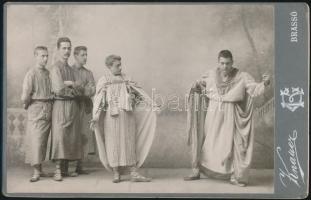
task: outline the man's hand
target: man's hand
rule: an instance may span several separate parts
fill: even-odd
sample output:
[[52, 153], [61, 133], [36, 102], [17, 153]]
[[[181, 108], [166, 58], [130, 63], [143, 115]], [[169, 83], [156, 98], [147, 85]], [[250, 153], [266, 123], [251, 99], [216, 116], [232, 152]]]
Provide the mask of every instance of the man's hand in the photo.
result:
[[198, 80], [193, 84], [192, 89], [196, 92], [200, 92], [206, 85], [205, 81], [201, 80]]
[[201, 87], [205, 87], [206, 86], [206, 82], [203, 80], [197, 80], [197, 85]]
[[98, 125], [98, 119], [94, 118], [96, 119], [92, 119], [90, 122], [90, 128], [93, 132], [95, 130], [95, 126]]
[[262, 81], [263, 81], [265, 86], [268, 86], [270, 83], [270, 76], [267, 74], [263, 74], [262, 77]]
[[84, 84], [80, 81], [75, 81], [74, 84], [74, 86], [83, 86]]
[[24, 109], [27, 110], [29, 106], [29, 104], [24, 103], [23, 106]]
[[31, 100], [26, 100], [24, 101], [23, 102], [23, 107], [26, 111], [27, 110], [31, 103]]

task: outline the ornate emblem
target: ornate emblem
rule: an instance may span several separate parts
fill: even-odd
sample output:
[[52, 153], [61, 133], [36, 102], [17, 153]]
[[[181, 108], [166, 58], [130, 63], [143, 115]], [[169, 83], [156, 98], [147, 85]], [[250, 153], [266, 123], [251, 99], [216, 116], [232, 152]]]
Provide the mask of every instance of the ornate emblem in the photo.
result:
[[304, 107], [303, 97], [304, 93], [302, 87], [301, 90], [298, 86], [297, 88], [292, 87], [291, 90], [291, 94], [289, 88], [285, 88], [284, 90], [280, 90], [280, 94], [282, 98], [282, 100], [281, 104], [283, 108], [287, 108], [291, 111], [294, 112], [297, 108], [302, 107]]

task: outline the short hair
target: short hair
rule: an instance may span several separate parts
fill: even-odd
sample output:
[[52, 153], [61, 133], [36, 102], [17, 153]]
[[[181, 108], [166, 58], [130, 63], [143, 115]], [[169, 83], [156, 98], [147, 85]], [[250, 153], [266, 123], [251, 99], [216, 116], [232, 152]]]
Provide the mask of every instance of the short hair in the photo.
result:
[[41, 50], [49, 51], [47, 50], [49, 49], [45, 46], [38, 46], [36, 47], [35, 47], [34, 51], [34, 55], [37, 55], [37, 52]]
[[74, 48], [74, 55], [78, 55], [81, 50], [87, 51], [87, 47], [85, 46], [78, 46]]
[[218, 61], [220, 57], [227, 58], [231, 58], [232, 61], [233, 59], [232, 53], [228, 50], [221, 50], [218, 55]]
[[59, 49], [62, 42], [69, 42], [71, 45], [71, 40], [67, 37], [60, 37], [59, 39], [58, 37], [57, 44], [57, 48]]
[[117, 55], [109, 55], [106, 59], [105, 63], [107, 67], [111, 66], [112, 65], [114, 61], [119, 60], [117, 61], [121, 61], [121, 57]]

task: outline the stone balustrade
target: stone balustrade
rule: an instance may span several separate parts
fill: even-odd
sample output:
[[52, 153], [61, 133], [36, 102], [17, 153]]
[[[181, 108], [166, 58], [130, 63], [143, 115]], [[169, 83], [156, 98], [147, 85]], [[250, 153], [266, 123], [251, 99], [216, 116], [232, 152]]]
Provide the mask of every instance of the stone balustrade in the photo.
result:
[[[166, 120], [158, 120], [158, 127], [167, 127], [167, 128], [175, 131], [171, 132], [172, 136], [168, 135], [165, 130], [158, 130], [157, 137], [172, 137], [176, 139], [176, 146], [172, 147], [169, 147], [169, 152], [168, 156], [163, 157], [161, 149], [167, 148], [171, 145], [164, 144], [163, 141], [156, 138], [146, 162], [146, 166], [167, 167], [171, 166], [178, 167], [190, 167], [189, 156], [187, 152], [184, 135], [186, 135], [183, 128], [181, 126], [178, 130], [173, 127], [179, 126], [185, 123], [185, 112], [180, 117], [172, 115], [164, 116], [158, 116]], [[273, 120], [271, 123], [271, 118], [273, 119], [274, 115], [274, 98], [273, 98], [262, 106], [262, 107], [255, 109], [255, 128], [257, 129], [255, 138], [254, 155], [254, 168], [269, 168], [273, 167], [273, 136], [271, 137], [273, 133]], [[24, 139], [26, 131], [27, 121], [27, 111], [21, 108], [8, 108], [7, 111], [6, 126], [7, 134], [4, 134], [6, 142], [6, 153], [7, 157], [6, 161], [8, 166], [24, 165], [25, 151]], [[95, 155], [88, 158], [87, 162], [99, 164], [99, 158]], [[172, 123], [167, 124], [167, 121], [171, 121]], [[179, 158], [177, 160], [173, 158]]]

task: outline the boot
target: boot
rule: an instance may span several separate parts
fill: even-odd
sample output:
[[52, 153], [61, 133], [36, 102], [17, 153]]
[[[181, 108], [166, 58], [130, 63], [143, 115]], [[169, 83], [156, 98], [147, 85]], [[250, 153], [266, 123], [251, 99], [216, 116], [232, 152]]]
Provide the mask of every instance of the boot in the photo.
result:
[[43, 173], [42, 166], [40, 163], [39, 167], [40, 177], [49, 177], [49, 174], [48, 174], [44, 172]]
[[77, 163], [75, 172], [78, 174], [88, 174], [88, 172], [83, 169], [82, 165], [82, 161], [80, 160], [78, 160]]
[[192, 171], [193, 172], [189, 175], [185, 177], [184, 178], [185, 181], [199, 180], [200, 178], [200, 170], [197, 168], [193, 168]]
[[30, 180], [30, 182], [36, 182], [40, 180], [40, 168], [37, 164], [37, 167], [35, 164], [34, 169], [34, 171], [32, 176]]
[[61, 163], [59, 160], [58, 163], [56, 165], [56, 169], [54, 175], [54, 180], [57, 181], [62, 181], [62, 177], [61, 166], [60, 162]]
[[119, 183], [121, 181], [120, 176], [118, 169], [118, 167], [114, 167], [113, 170], [114, 176], [113, 177], [113, 181], [111, 182], [115, 183]]
[[61, 175], [64, 177], [70, 176], [69, 175], [69, 165], [68, 160], [61, 160], [61, 166], [60, 164], [61, 168], [60, 167], [61, 171]]

